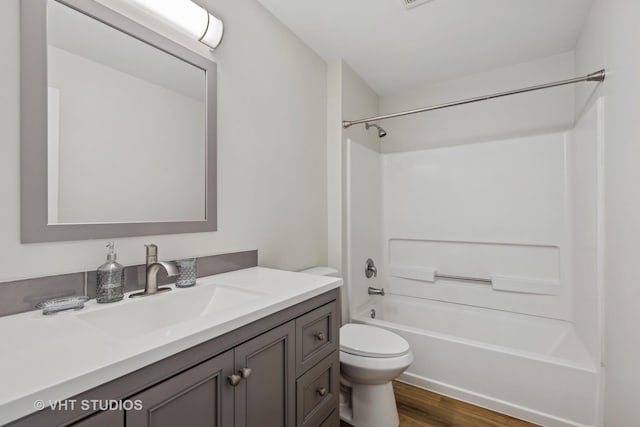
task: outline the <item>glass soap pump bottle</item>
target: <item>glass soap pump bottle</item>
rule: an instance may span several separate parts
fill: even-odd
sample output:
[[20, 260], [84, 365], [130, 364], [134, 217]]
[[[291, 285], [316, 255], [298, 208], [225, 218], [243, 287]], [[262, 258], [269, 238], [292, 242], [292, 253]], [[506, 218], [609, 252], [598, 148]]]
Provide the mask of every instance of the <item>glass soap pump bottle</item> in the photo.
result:
[[124, 266], [116, 262], [117, 256], [114, 247], [114, 242], [108, 242], [107, 246], [107, 261], [97, 269], [97, 282], [96, 299], [98, 303], [109, 303], [122, 300], [124, 296], [125, 274]]

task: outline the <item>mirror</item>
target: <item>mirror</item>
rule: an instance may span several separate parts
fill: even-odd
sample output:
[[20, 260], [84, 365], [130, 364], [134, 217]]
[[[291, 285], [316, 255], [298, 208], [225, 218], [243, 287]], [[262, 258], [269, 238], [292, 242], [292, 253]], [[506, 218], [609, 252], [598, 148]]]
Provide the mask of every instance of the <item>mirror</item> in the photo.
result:
[[[100, 22], [54, 0], [48, 0], [47, 42], [48, 120], [48, 223], [106, 223], [205, 220], [205, 144], [205, 71]], [[142, 194], [145, 202], [140, 204]]]
[[21, 50], [23, 70], [22, 93], [22, 242], [84, 239], [156, 234], [208, 231], [216, 230], [216, 67], [214, 63], [91, 0], [27, 0], [22, 2], [22, 41]]

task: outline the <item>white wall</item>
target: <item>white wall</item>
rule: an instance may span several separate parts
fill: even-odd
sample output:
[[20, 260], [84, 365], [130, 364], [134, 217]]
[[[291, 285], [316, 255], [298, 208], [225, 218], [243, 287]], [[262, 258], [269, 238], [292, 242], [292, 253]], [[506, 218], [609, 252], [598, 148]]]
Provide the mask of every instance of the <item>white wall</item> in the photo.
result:
[[[327, 207], [328, 211], [328, 260], [330, 266], [337, 269], [345, 280], [343, 291], [343, 321], [349, 321], [350, 292], [351, 288], [348, 279], [350, 272], [349, 268], [348, 231], [348, 201], [346, 193], [349, 182], [347, 178], [349, 141], [355, 141], [368, 147], [375, 152], [379, 152], [379, 143], [375, 132], [365, 130], [364, 125], [343, 130], [342, 120], [348, 117], [366, 117], [378, 114], [378, 96], [347, 64], [340, 60], [329, 64], [328, 71], [327, 169], [328, 173]], [[375, 232], [380, 233], [379, 227]]]
[[640, 58], [634, 44], [640, 37], [640, 2], [633, 0], [595, 0], [590, 14], [578, 42], [576, 50], [576, 72], [580, 74], [592, 72], [605, 67], [608, 73], [605, 82], [597, 86], [587, 85], [577, 88], [576, 111], [580, 117], [599, 96], [604, 96], [605, 112], [605, 296], [605, 347], [604, 360], [606, 376], [605, 397], [605, 422], [607, 427], [634, 427], [640, 425], [640, 413], [637, 409], [637, 399], [640, 394], [640, 369], [637, 362], [640, 349], [638, 330], [640, 323], [640, 265], [638, 261], [640, 244], [640, 172], [637, 162], [640, 157], [640, 78]]
[[[313, 265], [324, 265], [327, 261], [326, 92], [327, 64], [294, 36], [253, 0], [206, 0], [204, 4], [224, 19], [226, 31], [224, 41], [212, 56], [218, 65], [218, 159], [218, 232], [116, 239], [120, 259], [125, 264], [143, 263], [144, 257], [143, 242], [154, 242], [160, 246], [160, 258], [169, 259], [258, 248], [261, 265], [290, 269], [299, 269]], [[5, 0], [0, 3], [0, 150], [0, 281], [92, 269], [103, 262], [104, 241], [87, 241], [24, 245], [20, 243], [19, 134], [19, 0]], [[102, 0], [146, 21], [149, 25], [204, 55], [211, 55], [206, 47], [179, 34], [141, 14], [127, 9], [122, 1]]]
[[[342, 116], [342, 61], [335, 61], [328, 64], [327, 90], [327, 226], [328, 230], [327, 241], [327, 256], [328, 266], [337, 269], [342, 276], [343, 243], [342, 239], [343, 233], [342, 227], [343, 211], [342, 198], [343, 192], [342, 159], [343, 152], [342, 145], [342, 128], [341, 124]], [[346, 295], [343, 295], [343, 307], [346, 307]]]
[[603, 234], [604, 180], [603, 155], [604, 145], [603, 124], [604, 104], [601, 99], [598, 103], [593, 104], [577, 123], [568, 147], [568, 172], [570, 184], [572, 240], [571, 245], [572, 281], [574, 289], [573, 308], [573, 318], [575, 327], [583, 342], [594, 360], [600, 360], [604, 300], [602, 278], [602, 252], [604, 247]]
[[[381, 123], [388, 132], [381, 146], [384, 153], [495, 140], [518, 136], [553, 132], [572, 128], [574, 116], [573, 86], [565, 86], [552, 89], [507, 97], [404, 117], [386, 120]], [[574, 60], [572, 51], [567, 53], [464, 77], [414, 88], [408, 91], [379, 98], [381, 114], [391, 113], [484, 95], [574, 77]]]
[[[570, 230], [567, 226], [566, 133], [557, 133], [451, 147], [383, 155], [383, 189], [385, 262], [389, 263], [384, 271], [393, 293], [563, 319], [571, 319], [571, 285], [568, 262]], [[497, 275], [507, 277], [501, 284], [495, 279], [493, 285], [443, 280], [415, 280], [406, 278], [406, 269], [433, 270], [443, 274], [487, 278]]]
[[[368, 147], [349, 139], [346, 142], [345, 158], [346, 168], [346, 211], [347, 219], [346, 224], [347, 279], [349, 294], [349, 307], [351, 315], [363, 304], [369, 299], [367, 287], [385, 287], [383, 276], [384, 261], [383, 256], [382, 227], [383, 206], [382, 197], [382, 171], [380, 154]], [[372, 259], [378, 269], [377, 277], [366, 278], [364, 271], [365, 263], [368, 258]]]
[[[342, 112], [344, 120], [359, 119], [378, 115], [379, 109], [379, 98], [375, 92], [343, 61], [342, 66]], [[365, 126], [363, 124], [343, 129], [343, 144], [348, 138], [368, 147], [374, 151], [379, 152], [382, 140], [377, 137], [377, 131], [374, 129], [366, 130]]]

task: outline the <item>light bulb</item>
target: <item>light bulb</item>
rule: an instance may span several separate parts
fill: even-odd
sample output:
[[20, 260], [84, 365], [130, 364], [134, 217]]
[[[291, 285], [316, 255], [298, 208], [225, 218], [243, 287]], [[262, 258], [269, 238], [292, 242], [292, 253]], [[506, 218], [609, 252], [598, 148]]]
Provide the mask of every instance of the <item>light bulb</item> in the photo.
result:
[[220, 43], [222, 39], [224, 30], [224, 25], [222, 21], [213, 15], [209, 13], [209, 23], [208, 27], [205, 32], [200, 41], [208, 46], [212, 49], [215, 49]]
[[205, 9], [189, 0], [132, 0], [143, 9], [159, 18], [170, 25], [207, 45], [212, 49], [216, 48], [222, 39], [223, 31], [223, 22]]

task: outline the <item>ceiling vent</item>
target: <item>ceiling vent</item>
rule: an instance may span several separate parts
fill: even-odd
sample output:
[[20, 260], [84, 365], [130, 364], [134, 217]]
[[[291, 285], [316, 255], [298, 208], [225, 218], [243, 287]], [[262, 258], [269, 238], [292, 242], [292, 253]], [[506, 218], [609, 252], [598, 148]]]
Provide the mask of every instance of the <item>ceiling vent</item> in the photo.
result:
[[401, 0], [406, 9], [411, 9], [420, 5], [430, 2], [432, 0]]

